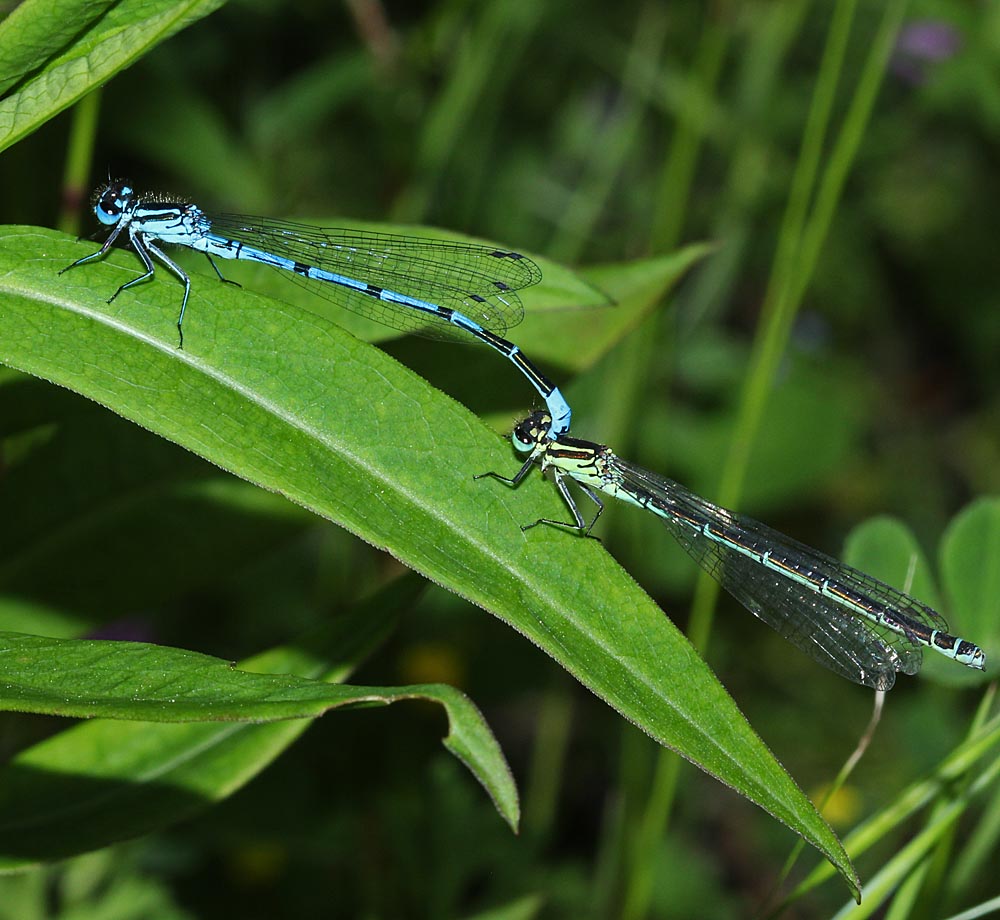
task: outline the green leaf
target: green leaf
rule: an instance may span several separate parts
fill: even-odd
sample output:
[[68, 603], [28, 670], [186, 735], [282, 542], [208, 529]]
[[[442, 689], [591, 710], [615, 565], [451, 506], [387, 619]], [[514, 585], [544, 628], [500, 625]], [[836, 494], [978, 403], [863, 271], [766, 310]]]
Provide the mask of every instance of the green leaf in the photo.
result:
[[443, 705], [451, 726], [443, 744], [479, 778], [507, 822], [516, 830], [519, 817], [518, 795], [498, 744], [476, 708], [458, 689], [440, 685], [387, 688], [353, 687], [320, 682], [343, 680], [365, 655], [384, 640], [403, 605], [410, 605], [423, 585], [417, 578], [405, 578], [389, 586], [348, 615], [295, 645], [262, 653], [234, 668], [229, 663], [192, 652], [137, 643], [52, 640], [28, 636], [0, 635], [3, 708], [60, 715], [149, 720], [144, 722], [94, 721], [76, 726], [20, 754], [0, 772], [0, 869], [11, 869], [28, 862], [79, 853], [170, 825], [229, 795], [262, 770], [306, 729], [308, 719], [336, 707], [388, 704], [407, 699], [427, 699]]
[[[983, 499], [970, 506], [955, 518], [943, 538], [940, 553], [940, 571], [948, 603], [944, 602], [930, 565], [911, 531], [901, 522], [889, 517], [877, 517], [854, 529], [846, 542], [844, 558], [846, 562], [911, 595], [945, 615], [952, 631], [984, 648], [989, 663], [989, 646], [998, 642], [998, 631], [990, 614], [992, 601], [1000, 585], [1000, 566], [997, 561], [1000, 550], [1000, 500]], [[921, 673], [939, 682], [960, 686], [978, 685], [990, 679], [981, 671], [964, 667], [930, 650], [924, 650]]]
[[0, 101], [0, 151], [7, 148], [145, 55], [152, 47], [221, 6], [221, 0], [126, 0], [113, 4], [75, 0], [70, 5], [60, 0], [29, 0], [0, 25], [0, 60], [4, 61], [0, 76], [0, 85], [5, 89], [17, 84], [17, 90]]
[[[20, 454], [6, 443], [4, 476], [0, 480], [0, 501], [6, 526], [0, 529], [0, 629], [73, 638], [113, 619], [156, 607], [191, 590], [207, 586], [285, 542], [316, 520], [293, 504], [232, 477], [174, 445], [152, 437], [131, 424], [76, 397], [29, 377], [0, 387], [0, 416], [28, 422], [22, 402], [36, 411], [36, 424], [46, 427], [21, 441]], [[93, 574], [113, 558], [115, 577], [95, 578]], [[45, 403], [39, 390], [62, 397]]]
[[468, 412], [388, 357], [308, 312], [234, 287], [199, 281], [191, 298], [184, 352], [174, 346], [178, 285], [161, 280], [126, 292], [109, 305], [104, 301], [123, 281], [136, 277], [134, 257], [124, 252], [60, 276], [56, 272], [91, 248], [35, 227], [0, 232], [0, 362], [73, 389], [251, 481], [279, 493], [352, 531], [436, 582], [487, 609], [525, 635], [632, 722], [770, 812], [824, 852], [856, 891], [857, 879], [837, 838], [751, 728], [704, 662], [654, 603], [598, 544], [547, 527], [521, 532], [522, 523], [565, 513], [554, 490], [535, 475], [514, 492], [494, 482], [473, 481], [473, 474], [514, 469], [510, 449]]
[[[229, 663], [208, 655], [139, 642], [55, 639], [0, 632], [0, 709], [81, 718], [107, 718], [158, 722], [247, 721], [259, 722], [316, 716], [335, 706], [380, 702], [385, 695], [384, 689], [327, 685], [285, 675], [260, 675], [237, 670]], [[405, 687], [395, 698], [410, 695]]]
[[27, 0], [15, 8], [0, 24], [0, 94], [5, 93], [14, 85], [38, 69], [72, 42], [75, 37], [100, 18], [113, 4], [112, 0]]
[[578, 371], [590, 367], [624, 338], [661, 304], [663, 299], [696, 263], [713, 250], [711, 244], [693, 244], [672, 253], [632, 262], [590, 267], [583, 274], [594, 287], [581, 291], [579, 283], [570, 284], [565, 269], [553, 270], [553, 263], [539, 258], [543, 271], [543, 280], [539, 294], [529, 293], [530, 308], [519, 333], [532, 342], [531, 357]]
[[[997, 599], [1000, 594], [1000, 497], [983, 497], [971, 503], [954, 518], [942, 537], [940, 552], [941, 575], [944, 588], [951, 602], [950, 608], [954, 629], [964, 637], [980, 646], [986, 654], [988, 670], [1000, 661], [1000, 621], [996, 615]], [[963, 684], [985, 682], [991, 678], [980, 671], [961, 675]]]
[[878, 516], [867, 521], [852, 530], [845, 541], [844, 562], [868, 573], [882, 581], [919, 599], [939, 611], [942, 607], [933, 572], [927, 559], [909, 528], [897, 519], [887, 516]]

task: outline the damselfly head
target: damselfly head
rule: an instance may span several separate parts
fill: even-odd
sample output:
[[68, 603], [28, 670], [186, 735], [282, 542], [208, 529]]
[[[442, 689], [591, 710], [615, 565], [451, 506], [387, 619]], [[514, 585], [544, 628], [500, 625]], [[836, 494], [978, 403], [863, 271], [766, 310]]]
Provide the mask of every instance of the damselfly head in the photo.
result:
[[102, 224], [110, 226], [118, 223], [123, 212], [130, 206], [134, 193], [131, 183], [124, 180], [112, 180], [108, 184], [96, 189], [93, 200], [93, 210], [98, 219]]
[[523, 453], [529, 453], [548, 439], [550, 429], [552, 422], [551, 416], [545, 410], [540, 410], [533, 413], [515, 426], [511, 436], [513, 443], [517, 450]]

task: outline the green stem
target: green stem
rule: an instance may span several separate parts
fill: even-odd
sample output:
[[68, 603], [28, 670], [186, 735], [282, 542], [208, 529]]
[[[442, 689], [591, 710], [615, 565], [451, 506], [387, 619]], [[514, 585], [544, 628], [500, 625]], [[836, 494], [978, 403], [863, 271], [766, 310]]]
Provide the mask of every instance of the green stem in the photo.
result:
[[68, 153], [63, 183], [63, 196], [57, 228], [69, 234], [78, 235], [80, 231], [81, 205], [89, 191], [101, 96], [101, 90], [97, 89], [84, 96], [74, 108], [70, 132]]

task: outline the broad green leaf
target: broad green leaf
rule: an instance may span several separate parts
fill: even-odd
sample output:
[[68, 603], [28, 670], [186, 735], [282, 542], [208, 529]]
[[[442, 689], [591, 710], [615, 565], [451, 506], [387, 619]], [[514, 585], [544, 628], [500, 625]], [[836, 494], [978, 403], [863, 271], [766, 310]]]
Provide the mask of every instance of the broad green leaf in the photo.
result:
[[[938, 590], [935, 574], [912, 533], [899, 521], [886, 517], [875, 518], [852, 531], [846, 543], [845, 561], [922, 601], [941, 613], [952, 632], [983, 647], [989, 664], [989, 642], [996, 642], [996, 628], [990, 617], [991, 601], [1000, 579], [995, 559], [1000, 549], [1000, 502], [984, 499], [965, 510], [951, 524], [942, 542], [940, 558], [944, 595]], [[990, 678], [981, 671], [964, 667], [930, 650], [924, 650], [921, 673], [939, 682], [962, 686], [984, 683]]]
[[[0, 101], [0, 151], [7, 148], [145, 55], [162, 41], [218, 8], [222, 0], [126, 0], [113, 4], [76, 2], [69, 4], [47, 0], [36, 0], [26, 4], [0, 26], [0, 49], [22, 48], [17, 58], [0, 73], [0, 83], [16, 84], [18, 89]], [[46, 28], [54, 38], [44, 38]], [[73, 39], [57, 42], [60, 37]]]
[[644, 319], [659, 307], [663, 299], [680, 281], [691, 268], [712, 250], [711, 244], [692, 244], [673, 253], [628, 263], [602, 265], [586, 269], [584, 275], [593, 286], [589, 294], [565, 282], [565, 268], [554, 273], [551, 262], [539, 259], [544, 276], [539, 294], [526, 293], [525, 299], [530, 305], [524, 324], [524, 337], [532, 342], [531, 356], [578, 371], [589, 367], [616, 345]]
[[878, 516], [853, 529], [845, 541], [844, 559], [846, 563], [862, 570], [890, 585], [915, 597], [938, 610], [943, 607], [930, 564], [911, 531], [902, 522], [887, 516]]
[[[997, 599], [1000, 595], [1000, 497], [984, 497], [971, 503], [954, 518], [943, 535], [940, 550], [941, 582], [951, 602], [950, 612], [954, 629], [964, 637], [982, 647], [986, 654], [988, 671], [1000, 661], [1000, 619], [997, 615]], [[964, 676], [966, 681], [984, 682], [992, 678], [980, 672]]]
[[[459, 690], [441, 685], [394, 688], [355, 688], [318, 681], [343, 681], [365, 655], [384, 640], [402, 607], [410, 604], [423, 586], [414, 576], [393, 583], [351, 612], [293, 646], [271, 650], [233, 667], [226, 662], [181, 650], [125, 643], [50, 640], [6, 634], [0, 639], [5, 707], [48, 713], [149, 719], [157, 724], [99, 719], [74, 726], [20, 754], [0, 771], [0, 868], [9, 870], [35, 861], [78, 853], [158, 829], [198, 813], [238, 789], [268, 765], [308, 727], [307, 719], [334, 707], [384, 704], [421, 697], [443, 705], [451, 727], [443, 744], [479, 778], [507, 822], [516, 829], [519, 814], [516, 790], [500, 749], [478, 711]], [[196, 724], [163, 724], [178, 719]], [[46, 681], [45, 673], [60, 675]]]
[[42, 67], [103, 15], [113, 4], [113, 0], [25, 0], [0, 22], [0, 94], [6, 93], [9, 88]]
[[[225, 474], [196, 457], [83, 400], [31, 378], [0, 388], [0, 418], [9, 407], [16, 423], [27, 424], [26, 407], [15, 408], [20, 400], [38, 412], [38, 425], [52, 419], [34, 439], [22, 438], [20, 460], [7, 443], [5, 475], [0, 480], [0, 500], [5, 526], [0, 529], [0, 630], [43, 633], [50, 636], [75, 637], [118, 617], [153, 608], [192, 589], [210, 584], [284, 543], [315, 519], [293, 504]], [[115, 562], [113, 577], [94, 577], [112, 558]], [[61, 399], [42, 401], [39, 390], [61, 395]]]
[[495, 482], [473, 481], [473, 474], [517, 468], [509, 448], [468, 412], [385, 355], [308, 312], [229, 285], [197, 285], [189, 309], [184, 352], [174, 345], [178, 287], [159, 279], [106, 304], [108, 294], [137, 273], [129, 252], [60, 276], [56, 271], [91, 249], [55, 233], [35, 228], [9, 228], [0, 235], [0, 362], [67, 386], [231, 471], [335, 521], [429, 578], [490, 611], [529, 638], [629, 720], [764, 808], [823, 851], [856, 890], [857, 880], [834, 834], [743, 718], [734, 703], [684, 637], [598, 543], [545, 527], [522, 532], [521, 523], [563, 514], [557, 494], [537, 475], [514, 492]]
[[425, 694], [425, 689], [408, 687], [393, 689], [330, 685], [288, 675], [255, 674], [234, 668], [229, 662], [199, 653], [140, 642], [59, 639], [0, 632], [0, 709], [79, 718], [104, 718], [156, 722], [243, 721], [258, 722], [318, 716], [333, 707], [374, 704]]

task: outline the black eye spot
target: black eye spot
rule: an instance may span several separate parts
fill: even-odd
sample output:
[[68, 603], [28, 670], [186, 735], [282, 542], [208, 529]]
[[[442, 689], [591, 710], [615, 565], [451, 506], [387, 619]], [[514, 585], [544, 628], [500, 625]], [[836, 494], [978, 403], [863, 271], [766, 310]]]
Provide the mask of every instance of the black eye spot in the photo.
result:
[[99, 205], [102, 210], [109, 215], [117, 216], [121, 213], [121, 208], [117, 194], [117, 190], [110, 189], [100, 198]]

